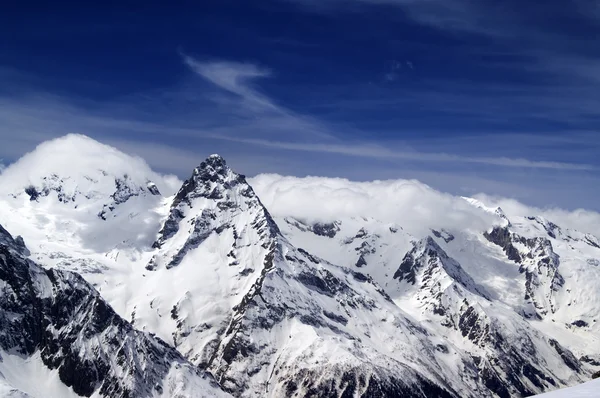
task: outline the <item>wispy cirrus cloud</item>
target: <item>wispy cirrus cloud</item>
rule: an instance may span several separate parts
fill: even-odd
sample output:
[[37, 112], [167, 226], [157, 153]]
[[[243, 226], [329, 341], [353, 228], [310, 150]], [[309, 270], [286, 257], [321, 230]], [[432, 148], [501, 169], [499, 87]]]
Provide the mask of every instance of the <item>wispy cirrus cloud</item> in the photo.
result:
[[[0, 114], [5, 122], [0, 129], [0, 136], [14, 137], [4, 148], [5, 153], [14, 157], [40, 141], [67, 133], [103, 134], [108, 142], [134, 149], [138, 140], [132, 137], [121, 139], [123, 131], [147, 138], [136, 150], [150, 155], [161, 169], [171, 163], [171, 159], [184, 160], [186, 170], [193, 165], [194, 153], [188, 148], [182, 148], [177, 142], [184, 141], [234, 143], [240, 145], [250, 145], [268, 150], [334, 154], [348, 157], [449, 164], [480, 164], [499, 167], [581, 171], [596, 170], [593, 164], [504, 156], [474, 156], [463, 151], [468, 145], [455, 137], [445, 143], [443, 136], [423, 141], [381, 143], [365, 139], [365, 134], [356, 134], [356, 139], [350, 140], [333, 125], [298, 113], [280, 104], [259, 89], [258, 80], [274, 76], [269, 69], [254, 64], [222, 61], [201, 62], [188, 55], [182, 55], [183, 62], [197, 75], [218, 89], [198, 99], [199, 112], [194, 119], [188, 115], [181, 122], [178, 113], [161, 115], [163, 120], [149, 120], [148, 115], [154, 112], [155, 108], [142, 109], [132, 117], [116, 117], [124, 113], [118, 103], [112, 104], [102, 113], [94, 112], [58, 96], [37, 94], [33, 97], [0, 97]], [[234, 96], [226, 99], [227, 107], [211, 108], [210, 103], [224, 101], [217, 95], [224, 92]], [[481, 140], [470, 147], [480, 151], [485, 145]], [[166, 134], [173, 138], [172, 144], [167, 144], [160, 138]], [[509, 139], [504, 135], [498, 137], [497, 146]], [[431, 147], [438, 151], [422, 151], [417, 147]], [[514, 134], [510, 140], [518, 141], [522, 135]], [[228, 117], [240, 109], [244, 110], [234, 118]], [[532, 137], [528, 145], [535, 148], [536, 143]], [[453, 152], [448, 152], [444, 148], [451, 148]], [[158, 156], [161, 150], [166, 156]], [[179, 171], [170, 167], [171, 172]], [[187, 95], [184, 100], [189, 103]]]
[[[499, 157], [469, 156], [439, 152], [435, 153], [413, 150], [409, 151], [390, 148], [366, 141], [347, 144], [347, 140], [336, 139], [337, 132], [331, 127], [322, 124], [318, 126], [306, 124], [300, 115], [279, 105], [267, 96], [258, 92], [256, 88], [252, 87], [253, 79], [269, 77], [272, 73], [267, 69], [251, 64], [219, 61], [215, 62], [200, 62], [184, 54], [183, 59], [186, 64], [202, 77], [221, 88], [240, 97], [243, 104], [249, 104], [264, 120], [266, 130], [270, 130], [268, 123], [274, 123], [276, 129], [280, 124], [292, 126], [296, 134], [286, 141], [267, 139], [254, 135], [253, 137], [230, 135], [220, 135], [213, 138], [277, 149], [308, 152], [331, 153], [350, 156], [362, 157], [399, 159], [424, 162], [436, 162], [475, 163], [506, 167], [536, 168], [566, 170], [594, 170], [595, 166], [587, 164], [580, 164], [555, 161], [536, 161], [523, 158]], [[307, 142], [297, 139], [311, 133], [310, 128], [318, 128], [327, 139], [322, 142]], [[284, 118], [269, 119], [264, 110], [273, 111]], [[279, 134], [279, 138], [285, 138], [284, 134]]]
[[244, 99], [247, 105], [258, 111], [262, 109], [276, 111], [282, 111], [274, 102], [251, 87], [252, 81], [256, 79], [272, 76], [270, 70], [251, 63], [242, 63], [221, 61], [209, 62], [201, 62], [187, 55], [182, 54], [183, 61], [188, 67], [208, 81], [228, 92], [235, 94]]
[[225, 139], [260, 146], [297, 151], [332, 153], [358, 157], [399, 159], [424, 162], [459, 163], [471, 163], [507, 167], [567, 170], [585, 170], [589, 171], [598, 169], [594, 165], [549, 161], [535, 161], [522, 158], [496, 157], [474, 157], [443, 153], [396, 150], [366, 142], [351, 145], [345, 144], [306, 144], [290, 142], [237, 138], [221, 137]]
[[[595, 171], [596, 165], [574, 157], [571, 162], [556, 158], [557, 148], [544, 152], [536, 138], [516, 133], [511, 137], [500, 135], [483, 138], [476, 142], [455, 135], [445, 140], [443, 135], [422, 140], [415, 138], [384, 142], [369, 137], [369, 132], [358, 128], [347, 130], [339, 125], [297, 111], [278, 101], [262, 87], [261, 80], [278, 78], [270, 69], [255, 64], [226, 61], [201, 61], [183, 54], [182, 61], [193, 74], [181, 87], [170, 88], [167, 92], [143, 93], [107, 103], [85, 102], [41, 92], [18, 95], [0, 95], [0, 117], [4, 122], [0, 129], [0, 138], [5, 142], [0, 151], [0, 156], [13, 160], [43, 140], [70, 133], [83, 133], [145, 158], [152, 167], [184, 177], [207, 154], [219, 151], [248, 173], [273, 172], [302, 175], [339, 173], [343, 176], [362, 179], [367, 178], [419, 177], [435, 186], [462, 187], [469, 193], [479, 192], [478, 187], [501, 187], [533, 197], [537, 186], [507, 188], [505, 179], [514, 177], [514, 173], [504, 173], [510, 177], [488, 174], [476, 176], [464, 174], [476, 165], [493, 170], [503, 169], [526, 170], [531, 174], [542, 171], [566, 173]], [[508, 141], [520, 144], [502, 146]], [[490, 150], [500, 148], [497, 153]]]

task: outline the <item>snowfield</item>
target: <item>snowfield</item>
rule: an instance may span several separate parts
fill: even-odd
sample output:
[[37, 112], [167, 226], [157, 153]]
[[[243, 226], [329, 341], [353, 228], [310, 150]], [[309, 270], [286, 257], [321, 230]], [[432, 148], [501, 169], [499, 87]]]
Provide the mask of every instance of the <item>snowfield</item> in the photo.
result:
[[600, 396], [600, 380], [595, 380], [580, 385], [555, 391], [548, 393], [542, 394], [535, 396], [538, 398], [594, 398]]
[[[262, 175], [249, 179], [229, 168], [225, 160], [216, 154], [199, 163], [185, 182], [153, 172], [145, 162], [83, 136], [71, 135], [43, 144], [0, 174], [0, 225], [0, 249], [6, 250], [0, 281], [0, 324], [13, 326], [0, 331], [0, 394], [19, 396], [67, 396], [75, 390], [86, 396], [191, 396], [223, 394], [244, 397], [320, 396], [488, 397], [523, 397], [584, 383], [600, 368], [600, 246], [597, 214], [579, 211], [570, 216], [563, 211], [531, 209], [511, 201], [484, 197], [464, 198], [441, 193], [416, 181], [353, 182], [342, 179]], [[22, 341], [17, 324], [45, 313], [54, 346], [31, 335]], [[74, 291], [87, 300], [63, 304], [76, 313], [57, 318], [50, 304]], [[74, 362], [89, 384], [74, 385], [59, 364]], [[77, 354], [55, 349], [77, 341]], [[153, 391], [141, 388], [151, 368]], [[101, 389], [111, 381], [119, 390]]]

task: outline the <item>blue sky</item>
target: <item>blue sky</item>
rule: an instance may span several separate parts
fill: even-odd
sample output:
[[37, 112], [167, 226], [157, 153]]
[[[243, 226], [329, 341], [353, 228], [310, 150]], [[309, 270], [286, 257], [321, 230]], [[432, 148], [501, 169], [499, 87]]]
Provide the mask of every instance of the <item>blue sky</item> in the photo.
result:
[[359, 180], [415, 178], [448, 193], [470, 195], [481, 192], [515, 198], [532, 205], [600, 209], [600, 132], [600, 57], [596, 41], [600, 34], [600, 3], [588, 0], [535, 2], [474, 0], [312, 0], [208, 1], [171, 4], [148, 2], [133, 6], [62, 2], [3, 6], [0, 24], [0, 159], [8, 164], [43, 140], [69, 133], [82, 133], [145, 158], [153, 168], [185, 177], [207, 154], [219, 152], [236, 168], [249, 175], [265, 172], [295, 175], [319, 175]]

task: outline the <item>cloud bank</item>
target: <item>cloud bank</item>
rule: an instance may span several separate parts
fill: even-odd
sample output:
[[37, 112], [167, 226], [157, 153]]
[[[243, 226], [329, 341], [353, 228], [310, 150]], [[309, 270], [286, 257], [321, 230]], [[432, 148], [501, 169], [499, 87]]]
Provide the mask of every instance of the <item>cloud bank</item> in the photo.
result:
[[415, 180], [397, 180], [362, 182], [356, 182], [345, 179], [337, 178], [309, 177], [301, 178], [268, 174], [263, 174], [250, 179], [252, 185], [264, 204], [275, 217], [291, 216], [303, 220], [312, 221], [325, 221], [329, 222], [349, 217], [361, 217], [374, 218], [381, 221], [398, 224], [408, 232], [418, 236], [430, 233], [429, 228], [467, 229], [478, 231], [485, 230], [495, 221], [495, 217], [470, 205], [461, 198], [439, 192]]
[[590, 233], [600, 238], [600, 213], [584, 209], [578, 209], [571, 211], [556, 207], [546, 208], [541, 208], [532, 206], [528, 206], [514, 199], [500, 197], [483, 194], [479, 194], [474, 196], [482, 202], [491, 207], [501, 207], [509, 217], [512, 216], [541, 216], [564, 228], [574, 229], [586, 233]]
[[[261, 174], [248, 179], [264, 204], [274, 216], [290, 216], [309, 221], [329, 221], [349, 217], [370, 217], [386, 222], [397, 224], [416, 236], [428, 234], [430, 228], [466, 229], [480, 232], [489, 228], [492, 223], [500, 221], [496, 217], [471, 205], [460, 197], [438, 191], [416, 180], [393, 179], [359, 182], [341, 178], [284, 176], [275, 174]], [[143, 186], [149, 180], [155, 182], [164, 196], [172, 195], [180, 188], [182, 181], [176, 177], [155, 172], [142, 157], [131, 155], [82, 135], [72, 134], [42, 143], [37, 148], [6, 168], [0, 176], [0, 184], [3, 193], [20, 192], [28, 185], [39, 183], [42, 178], [52, 174], [71, 179], [80, 190], [90, 176], [98, 176], [101, 170], [112, 176], [121, 176], [125, 174], [137, 184]], [[565, 228], [570, 228], [600, 236], [600, 213], [586, 210], [567, 211], [559, 208], [546, 209], [527, 206], [515, 200], [480, 194], [475, 197], [490, 207], [500, 206], [508, 216], [542, 216]], [[107, 182], [105, 196], [114, 192], [114, 180]], [[93, 189], [102, 189], [97, 183], [89, 183]], [[235, 170], [244, 174], [244, 168]]]
[[[139, 186], [145, 186], [149, 180], [155, 183], [161, 192], [166, 195], [172, 195], [179, 189], [181, 182], [176, 176], [159, 174], [153, 171], [142, 157], [129, 155], [111, 146], [103, 144], [86, 136], [77, 134], [70, 134], [62, 137], [46, 141], [40, 144], [32, 151], [22, 156], [19, 160], [5, 168], [0, 177], [0, 183], [3, 192], [19, 192], [28, 185], [38, 185], [43, 178], [54, 174], [60, 177], [72, 179], [80, 183], [101, 172], [113, 176], [126, 176]], [[111, 194], [114, 189], [114, 185], [107, 188]]]
[[[463, 229], [479, 232], [486, 230], [494, 223], [499, 223], [500, 219], [470, 204], [462, 198], [437, 191], [416, 180], [397, 180], [357, 182], [339, 178], [311, 177], [302, 178], [269, 174], [261, 174], [249, 180], [264, 204], [275, 217], [289, 216], [308, 221], [332, 221], [349, 217], [370, 217], [386, 222], [398, 224], [410, 233], [420, 236], [430, 233], [430, 228]], [[500, 206], [508, 217], [521, 216], [541, 216], [563, 227], [600, 236], [600, 213], [586, 210], [569, 211], [557, 208], [545, 209], [527, 206], [515, 200], [479, 194], [475, 197], [490, 208]]]

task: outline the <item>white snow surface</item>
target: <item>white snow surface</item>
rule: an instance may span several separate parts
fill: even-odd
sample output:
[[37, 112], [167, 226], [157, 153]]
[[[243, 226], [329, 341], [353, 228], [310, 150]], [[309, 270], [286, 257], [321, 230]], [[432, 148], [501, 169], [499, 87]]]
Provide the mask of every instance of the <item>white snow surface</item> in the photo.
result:
[[[548, 340], [554, 339], [579, 358], [585, 355], [600, 361], [600, 249], [597, 225], [589, 220], [600, 220], [597, 213], [580, 211], [570, 220], [567, 212], [529, 208], [516, 202], [481, 196], [468, 200], [436, 191], [414, 180], [355, 182], [342, 179], [261, 175], [248, 180], [257, 195], [247, 195], [244, 183], [225, 189], [221, 198], [196, 197], [187, 202], [175, 202], [180, 180], [153, 172], [145, 162], [82, 136], [72, 135], [43, 144], [0, 174], [0, 223], [15, 235], [23, 235], [32, 258], [43, 265], [76, 271], [93, 284], [120, 315], [133, 322], [135, 327], [155, 334], [174, 346], [193, 363], [209, 366], [220, 382], [234, 389], [236, 381], [247, 387], [246, 396], [280, 396], [284, 389], [285, 375], [305, 370], [323, 371], [323, 363], [351, 366], [372, 363], [413, 380], [416, 371], [438, 384], [446, 383], [461, 396], [488, 396], [478, 383], [471, 381], [467, 363], [474, 356], [488, 359], [497, 354], [482, 341], [480, 346], [443, 322], [458, 324], [467, 300], [479, 317], [478, 323], [499, 331], [514, 347], [527, 349], [526, 340], [531, 340], [544, 371], [556, 381], [556, 387], [544, 382], [543, 391], [578, 384], [599, 368], [584, 362], [579, 374], [568, 368]], [[565, 283], [554, 291], [544, 276], [536, 290], [544, 300], [546, 314], [539, 318], [522, 316], [539, 312], [526, 297], [524, 268], [535, 270], [540, 253], [519, 242], [514, 245], [525, 259], [523, 267], [508, 259], [504, 250], [482, 236], [498, 225], [525, 239], [547, 238], [560, 262], [558, 269]], [[325, 296], [299, 281], [304, 273], [335, 275], [353, 294]], [[299, 320], [301, 315], [291, 315], [267, 329], [255, 326], [274, 303], [287, 303], [289, 313], [316, 316], [318, 327]], [[228, 363], [224, 349], [230, 341], [244, 337], [261, 347], [260, 353]], [[423, 267], [416, 271], [415, 285], [393, 277], [406, 256], [415, 246]], [[178, 230], [157, 248], [150, 247], [175, 207], [181, 211]], [[239, 306], [262, 277], [264, 303], [239, 312]], [[461, 270], [427, 254], [427, 235]], [[223, 181], [209, 183], [206, 193], [236, 181], [237, 175], [228, 170]], [[49, 187], [48, 194], [33, 201], [24, 189]], [[116, 179], [121, 179], [133, 194], [121, 203]], [[350, 297], [361, 297], [374, 306], [340, 304]], [[270, 212], [282, 234], [263, 228]], [[439, 300], [454, 315], [442, 316], [433, 311]], [[351, 276], [353, 271], [369, 276], [374, 282], [359, 283]], [[342, 315], [346, 324], [330, 320], [324, 313]], [[535, 394], [543, 389], [530, 383], [526, 387]], [[149, 182], [154, 183], [162, 195], [152, 194]], [[435, 265], [431, 274], [423, 271], [429, 263]], [[382, 299], [381, 288], [393, 301]], [[426, 332], [413, 332], [416, 325]], [[182, 252], [181, 261], [172, 262]]]
[[600, 396], [600, 380], [593, 380], [583, 384], [568, 388], [562, 389], [548, 393], [537, 395], [534, 397], [539, 398], [596, 398]]
[[0, 352], [0, 397], [32, 397], [67, 398], [80, 397], [68, 387], [63, 384], [59, 379], [57, 370], [49, 370], [43, 363], [38, 352], [29, 358], [24, 358], [19, 355]]

